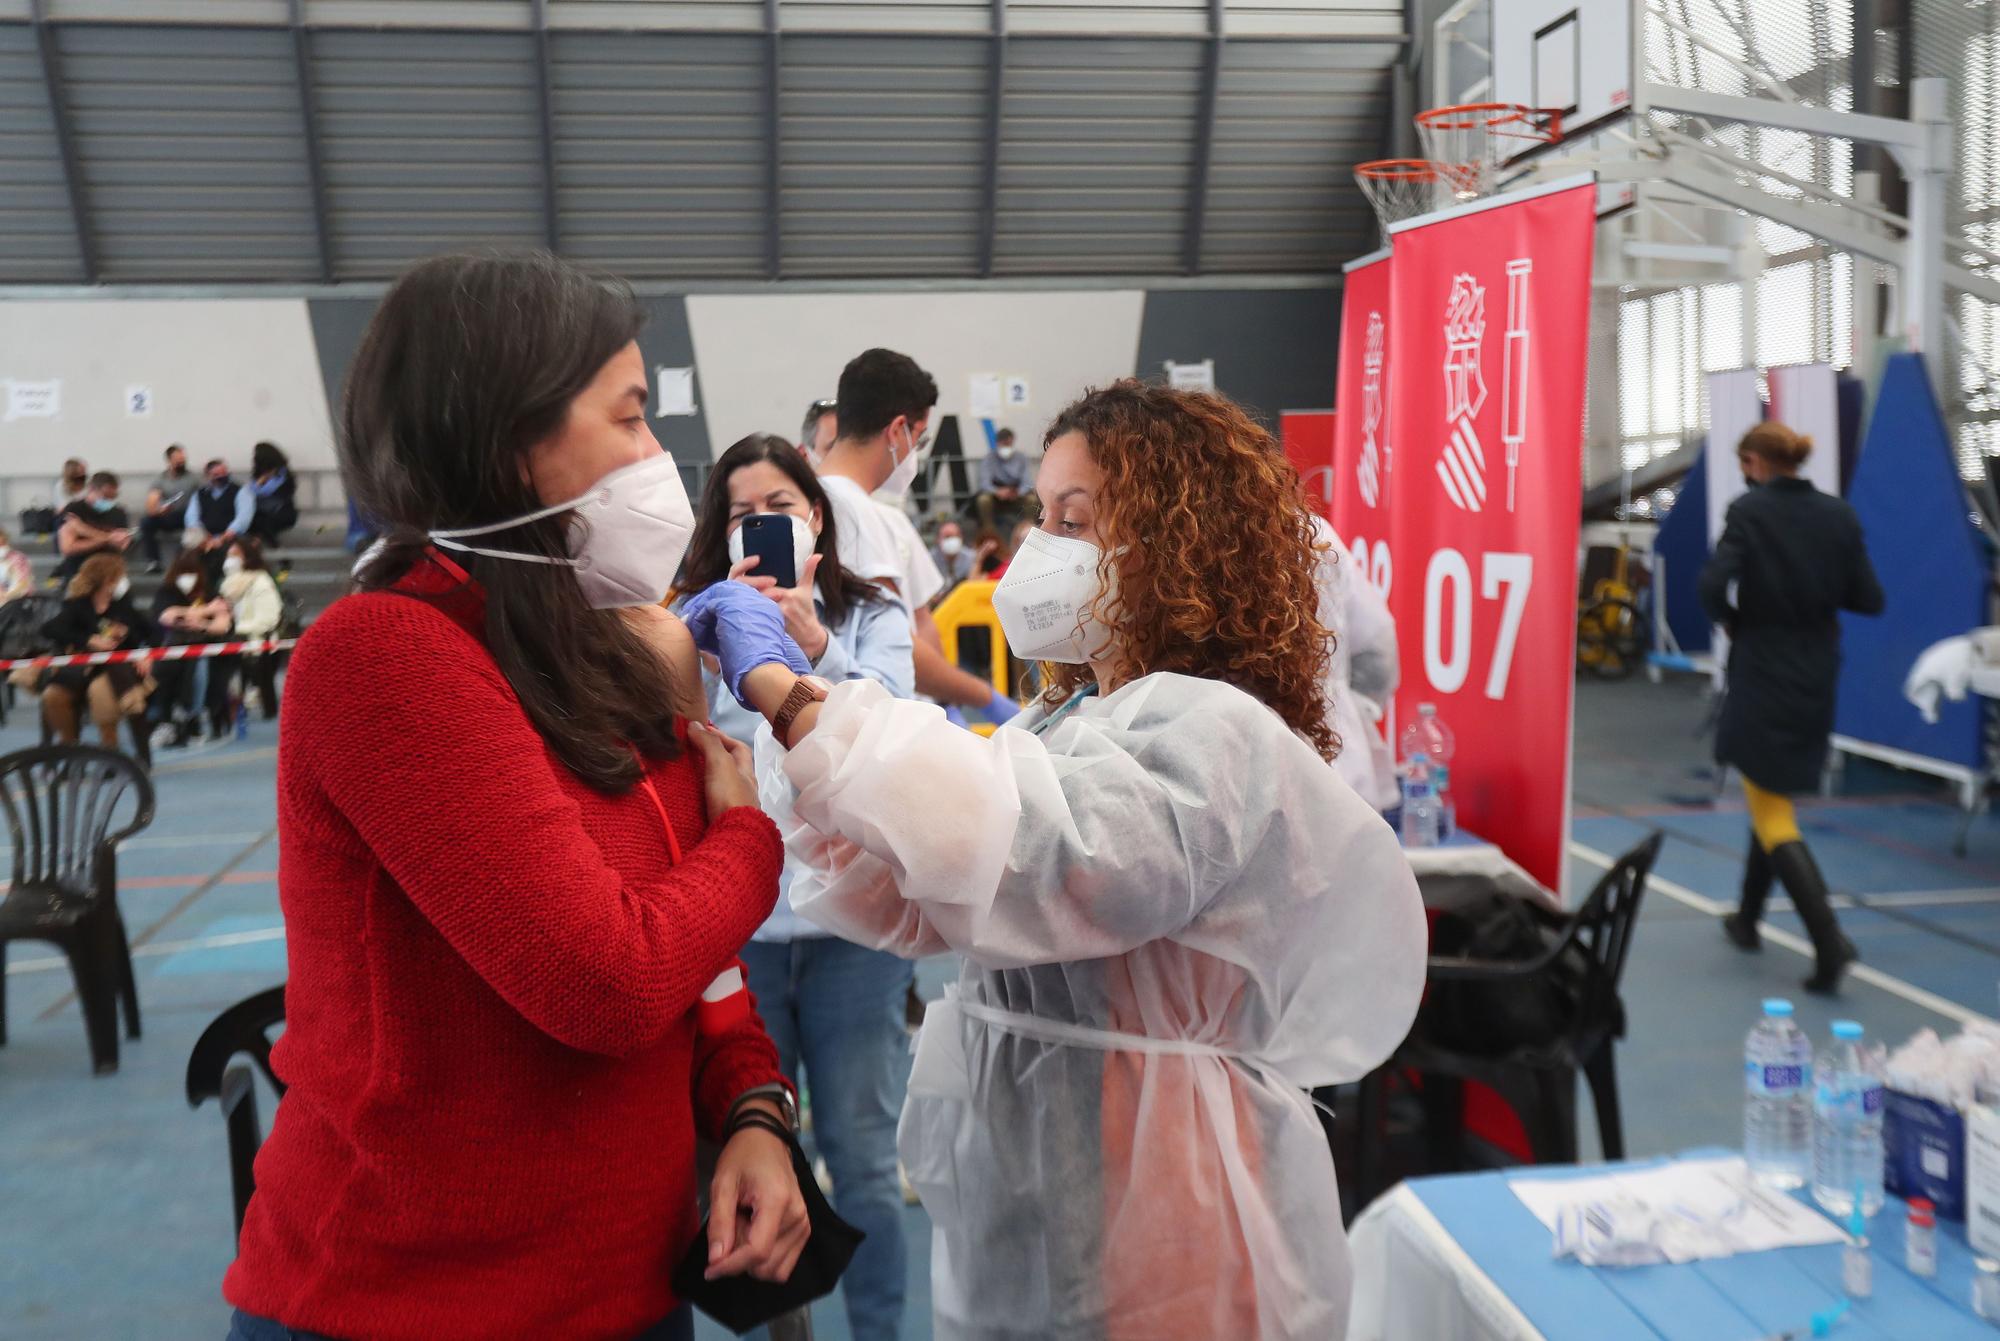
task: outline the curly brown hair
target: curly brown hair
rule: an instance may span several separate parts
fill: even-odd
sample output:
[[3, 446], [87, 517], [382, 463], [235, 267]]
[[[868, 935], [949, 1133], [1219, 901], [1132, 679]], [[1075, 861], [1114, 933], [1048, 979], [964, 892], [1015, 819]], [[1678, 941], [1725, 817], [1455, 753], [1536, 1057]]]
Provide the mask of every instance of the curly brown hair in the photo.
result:
[[[1327, 721], [1324, 680], [1332, 647], [1331, 632], [1319, 622], [1315, 568], [1322, 548], [1298, 474], [1271, 435], [1236, 404], [1220, 396], [1177, 391], [1127, 380], [1088, 393], [1064, 410], [1048, 429], [1045, 445], [1070, 432], [1081, 433], [1105, 479], [1095, 501], [1096, 526], [1105, 555], [1099, 569], [1106, 588], [1089, 615], [1110, 630], [1111, 683], [1123, 684], [1150, 673], [1171, 672], [1232, 683], [1269, 707], [1329, 760], [1341, 745]], [[1044, 704], [1054, 708], [1095, 677], [1090, 665], [1043, 664]]]

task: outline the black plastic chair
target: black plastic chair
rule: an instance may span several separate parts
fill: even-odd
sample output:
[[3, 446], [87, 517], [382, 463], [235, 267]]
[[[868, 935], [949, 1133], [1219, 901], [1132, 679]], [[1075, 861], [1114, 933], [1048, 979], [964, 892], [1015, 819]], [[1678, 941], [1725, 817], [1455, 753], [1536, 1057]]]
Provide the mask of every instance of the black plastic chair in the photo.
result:
[[[93, 1066], [98, 1075], [116, 1071], [119, 1058], [118, 1013], [122, 1001], [127, 1036], [137, 1040], [142, 1028], [126, 928], [116, 898], [116, 845], [151, 823], [155, 807], [154, 789], [144, 771], [127, 756], [95, 747], [67, 745], [25, 750], [0, 758], [0, 814], [4, 814], [13, 848], [12, 882], [0, 904], [0, 945], [12, 940], [36, 940], [57, 944], [69, 959], [89, 1037]], [[121, 828], [112, 826], [128, 794], [134, 798], [132, 814]], [[0, 1045], [5, 1043], [5, 984], [0, 977]]]
[[[47, 654], [52, 647], [42, 633], [42, 628], [60, 609], [62, 601], [56, 593], [30, 591], [0, 606], [0, 658], [12, 659]], [[6, 724], [8, 711], [15, 701], [17, 692], [10, 678], [0, 677], [0, 727]]]
[[1626, 1016], [1618, 990], [1647, 880], [1664, 838], [1657, 830], [1625, 854], [1599, 881], [1578, 911], [1567, 919], [1535, 909], [1545, 929], [1543, 952], [1529, 959], [1497, 961], [1435, 956], [1427, 962], [1430, 983], [1529, 983], [1563, 971], [1575, 990], [1574, 1005], [1559, 1036], [1490, 1055], [1459, 1050], [1428, 1036], [1423, 1019], [1390, 1060], [1364, 1081], [1357, 1106], [1361, 1116], [1357, 1155], [1364, 1202], [1382, 1189], [1386, 1154], [1384, 1130], [1390, 1077], [1414, 1071], [1421, 1083], [1428, 1172], [1453, 1172], [1463, 1167], [1463, 1084], [1473, 1080], [1496, 1091], [1521, 1119], [1536, 1163], [1575, 1163], [1579, 1157], [1575, 1106], [1579, 1071], [1590, 1085], [1605, 1160], [1623, 1159], [1624, 1145], [1613, 1045], [1625, 1032]]
[[286, 1088], [270, 1067], [271, 1035], [285, 1020], [285, 989], [282, 985], [257, 994], [225, 1010], [203, 1030], [190, 1055], [186, 1077], [186, 1093], [191, 1109], [212, 1098], [220, 1102], [228, 1142], [235, 1221], [239, 1236], [254, 1187], [254, 1161], [263, 1140], [251, 1067], [233, 1059], [246, 1054], [281, 1099]]

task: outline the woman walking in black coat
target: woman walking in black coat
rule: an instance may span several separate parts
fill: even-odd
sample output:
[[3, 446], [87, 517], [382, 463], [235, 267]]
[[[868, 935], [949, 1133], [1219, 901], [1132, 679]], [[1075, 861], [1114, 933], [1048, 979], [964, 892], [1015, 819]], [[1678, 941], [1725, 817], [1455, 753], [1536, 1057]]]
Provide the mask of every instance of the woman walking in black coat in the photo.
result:
[[1830, 995], [1859, 953], [1841, 931], [1823, 878], [1801, 834], [1790, 796], [1815, 789], [1822, 771], [1833, 724], [1840, 657], [1839, 610], [1879, 615], [1885, 598], [1865, 549], [1858, 516], [1845, 501], [1822, 493], [1796, 473], [1812, 449], [1811, 440], [1776, 422], [1764, 422], [1745, 435], [1737, 451], [1750, 490], [1729, 507], [1725, 530], [1699, 580], [1703, 609], [1731, 635], [1726, 692], [1717, 733], [1716, 759], [1741, 773], [1753, 827], [1739, 910], [1723, 920], [1729, 940], [1748, 952], [1761, 948], [1757, 925], [1774, 876], [1783, 883], [1811, 937], [1816, 953], [1815, 973], [1804, 983], [1808, 991]]

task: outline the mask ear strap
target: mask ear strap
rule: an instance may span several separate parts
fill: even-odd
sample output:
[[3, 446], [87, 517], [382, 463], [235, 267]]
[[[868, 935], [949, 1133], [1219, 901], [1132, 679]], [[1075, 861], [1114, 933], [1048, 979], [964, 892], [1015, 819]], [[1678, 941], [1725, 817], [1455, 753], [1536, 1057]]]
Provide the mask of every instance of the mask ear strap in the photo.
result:
[[437, 545], [463, 552], [494, 558], [537, 563], [547, 565], [574, 566], [573, 560], [509, 551], [497, 550], [462, 544], [445, 537], [454, 534], [470, 534], [471, 532], [434, 533], [429, 538]]

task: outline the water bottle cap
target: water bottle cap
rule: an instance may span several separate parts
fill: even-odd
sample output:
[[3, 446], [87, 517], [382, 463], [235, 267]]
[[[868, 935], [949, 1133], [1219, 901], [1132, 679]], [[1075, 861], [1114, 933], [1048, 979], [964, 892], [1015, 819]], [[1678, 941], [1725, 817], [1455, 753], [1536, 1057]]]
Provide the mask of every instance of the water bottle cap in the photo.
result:
[[1845, 1040], [1857, 1040], [1862, 1038], [1864, 1034], [1863, 1026], [1859, 1023], [1851, 1020], [1839, 1020], [1832, 1023], [1832, 1033], [1837, 1038]]
[[1790, 1018], [1794, 1013], [1794, 1006], [1789, 1000], [1778, 998], [1769, 998], [1764, 1000], [1762, 1008], [1765, 1016], [1776, 1018]]
[[1923, 1227], [1935, 1226], [1935, 1206], [1930, 1200], [1922, 1198], [1914, 1198], [1908, 1204], [1910, 1223]]

